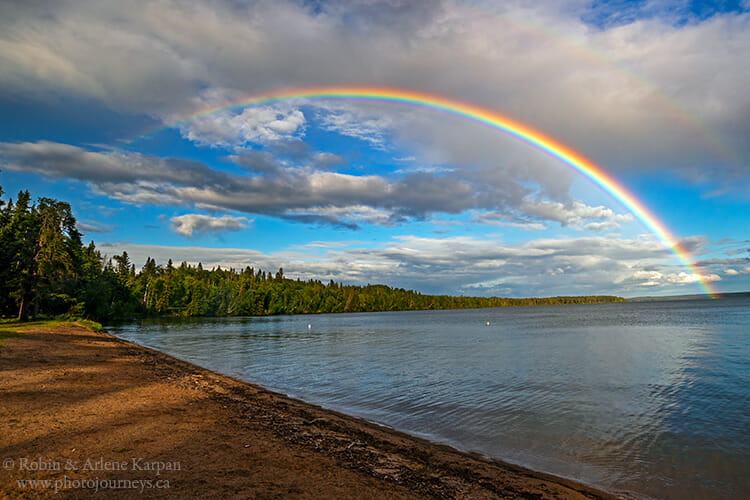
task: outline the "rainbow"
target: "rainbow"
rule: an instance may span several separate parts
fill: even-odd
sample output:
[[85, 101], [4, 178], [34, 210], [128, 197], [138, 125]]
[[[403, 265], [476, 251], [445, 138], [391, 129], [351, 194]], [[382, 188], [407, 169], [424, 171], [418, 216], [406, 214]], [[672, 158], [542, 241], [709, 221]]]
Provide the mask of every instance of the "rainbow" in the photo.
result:
[[713, 298], [717, 295], [711, 284], [698, 271], [692, 263], [688, 252], [670, 232], [661, 221], [654, 216], [645, 205], [600, 167], [573, 150], [530, 127], [491, 110], [437, 95], [395, 88], [373, 87], [333, 87], [293, 88], [245, 97], [228, 104], [206, 107], [172, 121], [133, 140], [138, 140], [167, 129], [176, 127], [216, 113], [242, 108], [273, 104], [281, 102], [319, 100], [340, 100], [391, 104], [429, 110], [462, 118], [504, 133], [521, 141], [555, 158], [587, 178], [612, 196], [648, 228], [665, 247], [670, 250], [691, 274], [704, 293]]

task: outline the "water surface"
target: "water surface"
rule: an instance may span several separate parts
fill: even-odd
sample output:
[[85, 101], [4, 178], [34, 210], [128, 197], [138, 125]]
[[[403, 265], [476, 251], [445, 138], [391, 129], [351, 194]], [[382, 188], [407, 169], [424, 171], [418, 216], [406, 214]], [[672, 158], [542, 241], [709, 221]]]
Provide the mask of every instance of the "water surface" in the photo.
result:
[[308, 401], [361, 417], [429, 439], [581, 481], [614, 492], [638, 496], [708, 498], [750, 498], [750, 297], [721, 299], [466, 310], [179, 320], [153, 320], [108, 328], [114, 334], [192, 362]]

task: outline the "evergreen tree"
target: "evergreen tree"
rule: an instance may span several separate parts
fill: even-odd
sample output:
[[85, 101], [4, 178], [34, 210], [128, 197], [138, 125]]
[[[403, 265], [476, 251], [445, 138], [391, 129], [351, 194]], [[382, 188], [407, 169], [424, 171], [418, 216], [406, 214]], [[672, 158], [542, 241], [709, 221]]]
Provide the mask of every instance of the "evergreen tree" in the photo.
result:
[[395, 289], [382, 285], [352, 286], [330, 281], [325, 284], [319, 280], [287, 279], [281, 267], [275, 274], [248, 266], [242, 271], [217, 267], [207, 272], [200, 263], [193, 267], [184, 262], [176, 269], [171, 259], [162, 267], [149, 256], [139, 274], [126, 251], [106, 261], [92, 242], [84, 247], [69, 204], [43, 197], [33, 205], [28, 191], [21, 191], [15, 202], [2, 200], [3, 191], [0, 187], [0, 315], [24, 319], [29, 316], [67, 314], [85, 315], [100, 320], [131, 317], [143, 314], [166, 314], [188, 316], [256, 315], [495, 307], [522, 305], [586, 303], [622, 301], [619, 297], [562, 297], [517, 299], [423, 295], [413, 290]]

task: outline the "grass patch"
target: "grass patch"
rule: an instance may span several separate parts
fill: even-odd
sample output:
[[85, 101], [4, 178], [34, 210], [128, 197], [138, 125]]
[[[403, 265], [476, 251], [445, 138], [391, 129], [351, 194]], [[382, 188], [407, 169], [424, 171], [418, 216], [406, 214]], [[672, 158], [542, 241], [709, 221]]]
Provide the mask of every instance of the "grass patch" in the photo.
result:
[[4, 341], [10, 338], [16, 337], [22, 334], [22, 323], [5, 323], [0, 325], [0, 347], [4, 346]]
[[0, 347], [4, 346], [4, 340], [22, 335], [27, 330], [38, 328], [56, 327], [61, 322], [53, 321], [49, 321], [44, 321], [21, 322], [15, 321], [5, 321], [0, 324]]
[[86, 320], [83, 319], [75, 321], [76, 324], [83, 326], [92, 330], [96, 332], [101, 332], [103, 328], [102, 324], [94, 321], [92, 320]]
[[21, 334], [25, 330], [40, 328], [54, 327], [62, 322], [48, 320], [42, 321], [19, 322], [15, 321], [5, 322], [0, 324], [0, 332], [5, 333], [12, 333]]
[[21, 335], [21, 333], [16, 331], [3, 329], [0, 329], [0, 349], [4, 344], [4, 340]]
[[78, 325], [92, 330], [99, 333], [103, 328], [101, 324], [91, 320], [77, 319], [75, 320], [46, 320], [38, 321], [20, 322], [13, 320], [4, 320], [0, 321], [0, 347], [2, 347], [4, 340], [22, 335], [25, 331], [40, 328], [55, 328], [59, 326], [69, 326]]

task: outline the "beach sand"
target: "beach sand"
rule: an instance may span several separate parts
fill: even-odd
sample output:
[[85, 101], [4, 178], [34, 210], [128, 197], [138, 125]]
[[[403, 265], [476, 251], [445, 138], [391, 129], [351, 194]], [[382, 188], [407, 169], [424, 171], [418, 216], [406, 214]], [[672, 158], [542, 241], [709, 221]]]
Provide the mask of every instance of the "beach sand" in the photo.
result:
[[6, 341], [0, 352], [0, 498], [77, 497], [128, 498], [141, 495], [148, 497], [258, 498], [607, 498], [611, 496], [583, 485], [435, 444], [359, 419], [317, 407], [189, 364], [164, 354], [78, 326], [35, 329]]

